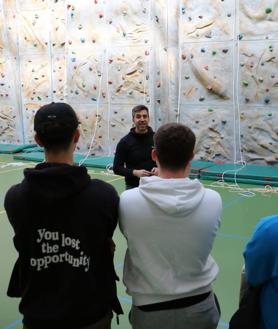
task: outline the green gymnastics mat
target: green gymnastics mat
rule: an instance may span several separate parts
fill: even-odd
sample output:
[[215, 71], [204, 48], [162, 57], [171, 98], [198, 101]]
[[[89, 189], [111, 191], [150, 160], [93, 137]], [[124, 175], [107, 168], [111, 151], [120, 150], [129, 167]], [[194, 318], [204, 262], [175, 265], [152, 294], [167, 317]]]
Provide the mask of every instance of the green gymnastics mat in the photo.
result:
[[23, 150], [24, 153], [39, 152], [44, 152], [44, 148], [43, 148], [39, 146], [34, 146]]
[[[107, 166], [112, 165], [114, 157], [102, 156], [94, 156], [96, 157], [89, 156], [82, 164], [87, 167], [102, 168], [107, 168]], [[38, 162], [43, 162], [44, 160], [44, 153], [42, 152], [31, 152], [29, 153], [22, 153], [14, 156], [13, 158], [16, 160], [22, 160]], [[86, 157], [82, 154], [76, 153], [74, 155], [74, 163], [77, 165]]]
[[207, 168], [208, 168], [215, 165], [215, 163], [209, 161], [205, 161], [193, 160], [191, 163], [191, 171], [192, 173], [196, 173], [200, 172], [200, 170]]
[[42, 152], [31, 152], [29, 153], [21, 153], [17, 155], [15, 155], [12, 157], [16, 160], [22, 160], [38, 162], [43, 162], [45, 158], [44, 157], [44, 153]]
[[249, 165], [243, 166], [239, 164], [219, 164], [208, 168], [202, 169], [200, 175], [201, 179], [205, 179], [216, 180], [222, 178], [224, 173], [224, 180], [230, 181], [234, 181], [236, 176], [237, 181], [243, 183], [260, 184], [267, 185], [267, 184], [275, 186], [278, 184], [278, 167], [269, 166]]
[[201, 170], [209, 167], [214, 165], [214, 163], [213, 162], [205, 161], [204, 161], [195, 160], [191, 161], [191, 167], [189, 177], [192, 179], [196, 178], [200, 178], [200, 172]]
[[0, 153], [5, 154], [10, 154], [17, 153], [29, 148], [36, 146], [35, 144], [4, 144], [0, 144]]

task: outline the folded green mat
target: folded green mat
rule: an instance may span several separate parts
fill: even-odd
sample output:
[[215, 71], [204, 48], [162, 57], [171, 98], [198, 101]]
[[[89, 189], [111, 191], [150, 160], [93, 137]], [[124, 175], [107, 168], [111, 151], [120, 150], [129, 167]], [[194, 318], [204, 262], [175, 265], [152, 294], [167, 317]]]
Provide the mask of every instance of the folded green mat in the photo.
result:
[[0, 153], [5, 154], [10, 154], [17, 153], [29, 148], [36, 146], [36, 144], [17, 144], [19, 145], [11, 144], [0, 144]]

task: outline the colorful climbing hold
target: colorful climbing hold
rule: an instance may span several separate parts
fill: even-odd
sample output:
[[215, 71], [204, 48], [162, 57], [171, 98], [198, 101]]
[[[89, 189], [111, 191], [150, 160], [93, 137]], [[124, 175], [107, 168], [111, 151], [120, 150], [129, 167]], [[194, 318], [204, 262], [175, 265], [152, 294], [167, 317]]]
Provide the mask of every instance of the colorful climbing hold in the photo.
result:
[[271, 97], [265, 97], [264, 102], [265, 104], [269, 104], [271, 99], [269, 98]]
[[265, 9], [265, 13], [268, 14], [270, 14], [272, 12], [272, 8], [268, 7]]

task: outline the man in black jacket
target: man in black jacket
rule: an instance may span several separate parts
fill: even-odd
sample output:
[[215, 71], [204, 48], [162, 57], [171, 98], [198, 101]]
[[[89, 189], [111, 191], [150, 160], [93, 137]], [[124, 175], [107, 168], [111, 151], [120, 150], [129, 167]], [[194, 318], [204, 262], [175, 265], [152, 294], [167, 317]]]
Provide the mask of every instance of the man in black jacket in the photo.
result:
[[51, 103], [40, 108], [34, 118], [35, 141], [45, 149], [45, 162], [24, 171], [24, 178], [21, 183], [10, 188], [5, 197], [5, 208], [10, 222], [14, 229], [14, 244], [19, 256], [14, 267], [8, 290], [8, 297], [21, 297], [19, 309], [23, 316], [24, 329], [54, 329], [58, 328], [77, 329], [81, 328], [92, 329], [111, 329], [112, 310], [119, 314], [123, 312], [116, 296], [116, 276], [113, 263], [112, 236], [117, 223], [118, 209], [118, 195], [112, 186], [99, 180], [91, 179], [85, 167], [73, 166], [73, 153], [79, 138], [78, 120], [75, 112], [67, 103]]
[[117, 146], [114, 160], [113, 169], [114, 173], [125, 177], [126, 189], [133, 188], [138, 186], [140, 177], [155, 175], [157, 174], [156, 164], [151, 157], [151, 153], [153, 146], [153, 137], [154, 133], [151, 127], [148, 126], [149, 122], [149, 112], [147, 107], [143, 105], [138, 105], [132, 109], [132, 117], [134, 126], [127, 135], [120, 140]]

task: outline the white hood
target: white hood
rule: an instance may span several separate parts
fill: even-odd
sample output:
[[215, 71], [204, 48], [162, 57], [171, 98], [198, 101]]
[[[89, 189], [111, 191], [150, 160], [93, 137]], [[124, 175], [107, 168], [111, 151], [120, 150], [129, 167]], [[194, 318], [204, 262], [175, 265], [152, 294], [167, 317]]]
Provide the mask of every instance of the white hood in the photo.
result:
[[187, 215], [196, 209], [196, 208], [203, 198], [205, 190], [201, 183], [197, 179], [192, 180], [188, 178], [168, 179], [161, 178], [156, 176], [152, 176], [150, 177], [144, 177], [140, 179], [139, 191], [144, 197], [166, 213], [172, 215]]

